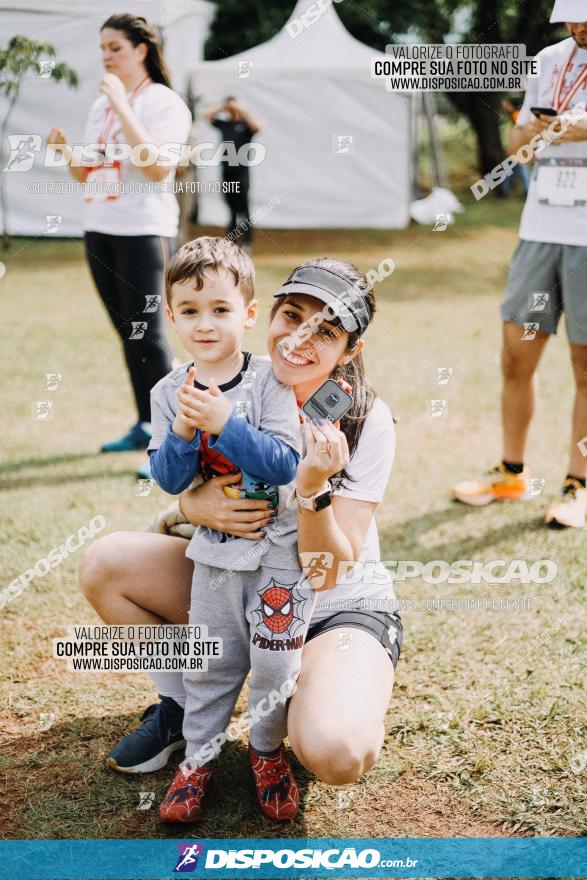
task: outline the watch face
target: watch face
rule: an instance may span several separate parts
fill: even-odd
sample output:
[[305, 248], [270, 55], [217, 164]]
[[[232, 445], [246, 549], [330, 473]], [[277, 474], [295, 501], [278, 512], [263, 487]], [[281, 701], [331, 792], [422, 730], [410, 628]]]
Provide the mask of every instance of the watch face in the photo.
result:
[[332, 495], [330, 489], [317, 497], [315, 500], [314, 510], [319, 511], [331, 505], [332, 499]]

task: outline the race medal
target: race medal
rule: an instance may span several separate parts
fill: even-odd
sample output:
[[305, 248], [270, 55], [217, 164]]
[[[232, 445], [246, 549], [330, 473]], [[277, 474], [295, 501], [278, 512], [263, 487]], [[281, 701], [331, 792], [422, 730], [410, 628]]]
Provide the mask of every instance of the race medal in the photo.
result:
[[118, 161], [112, 163], [102, 164], [93, 168], [86, 169], [84, 184], [87, 190], [84, 196], [84, 201], [88, 202], [92, 201], [101, 202], [118, 199], [121, 192], [122, 180], [120, 164]]
[[536, 190], [539, 203], [548, 206], [562, 206], [566, 207], [583, 206], [587, 203], [587, 159], [564, 158], [537, 159], [535, 171]]

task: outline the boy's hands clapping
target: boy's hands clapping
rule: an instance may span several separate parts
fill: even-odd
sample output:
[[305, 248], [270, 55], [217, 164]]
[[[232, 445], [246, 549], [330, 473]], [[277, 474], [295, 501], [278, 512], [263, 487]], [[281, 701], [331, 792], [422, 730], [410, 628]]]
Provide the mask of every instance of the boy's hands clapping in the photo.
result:
[[188, 442], [193, 440], [198, 429], [218, 436], [222, 431], [232, 411], [232, 404], [219, 389], [215, 381], [211, 378], [208, 390], [201, 390], [195, 387], [196, 371], [193, 365], [177, 393], [177, 397], [179, 408], [172, 427], [173, 432]]

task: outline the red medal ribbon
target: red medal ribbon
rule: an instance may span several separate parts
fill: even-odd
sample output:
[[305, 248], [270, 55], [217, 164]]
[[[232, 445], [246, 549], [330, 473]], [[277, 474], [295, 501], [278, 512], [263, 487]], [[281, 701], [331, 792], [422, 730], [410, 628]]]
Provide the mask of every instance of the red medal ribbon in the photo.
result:
[[567, 72], [577, 51], [577, 47], [575, 43], [570, 53], [566, 63], [562, 69], [556, 84], [554, 92], [553, 101], [554, 106], [557, 110], [560, 113], [567, 109], [570, 102], [584, 84], [587, 79], [587, 65], [583, 65], [583, 68], [568, 89], [565, 96], [561, 98], [561, 92], [563, 87]]
[[[115, 113], [111, 106], [108, 107], [105, 117], [103, 128], [98, 140], [98, 144], [106, 146], [106, 139], [114, 123]], [[150, 76], [146, 75], [142, 81], [136, 86], [129, 96], [129, 103], [131, 106], [138, 95], [146, 86], [152, 82]]]

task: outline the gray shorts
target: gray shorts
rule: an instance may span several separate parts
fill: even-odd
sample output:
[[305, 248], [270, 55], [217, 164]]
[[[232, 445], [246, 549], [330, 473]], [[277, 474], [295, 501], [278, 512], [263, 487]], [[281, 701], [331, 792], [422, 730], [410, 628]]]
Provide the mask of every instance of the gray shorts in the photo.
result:
[[587, 247], [520, 240], [511, 262], [506, 291], [501, 307], [502, 318], [523, 325], [531, 325], [526, 329], [529, 334], [538, 329], [555, 334], [561, 314], [565, 313], [567, 334], [570, 342], [587, 345]]

